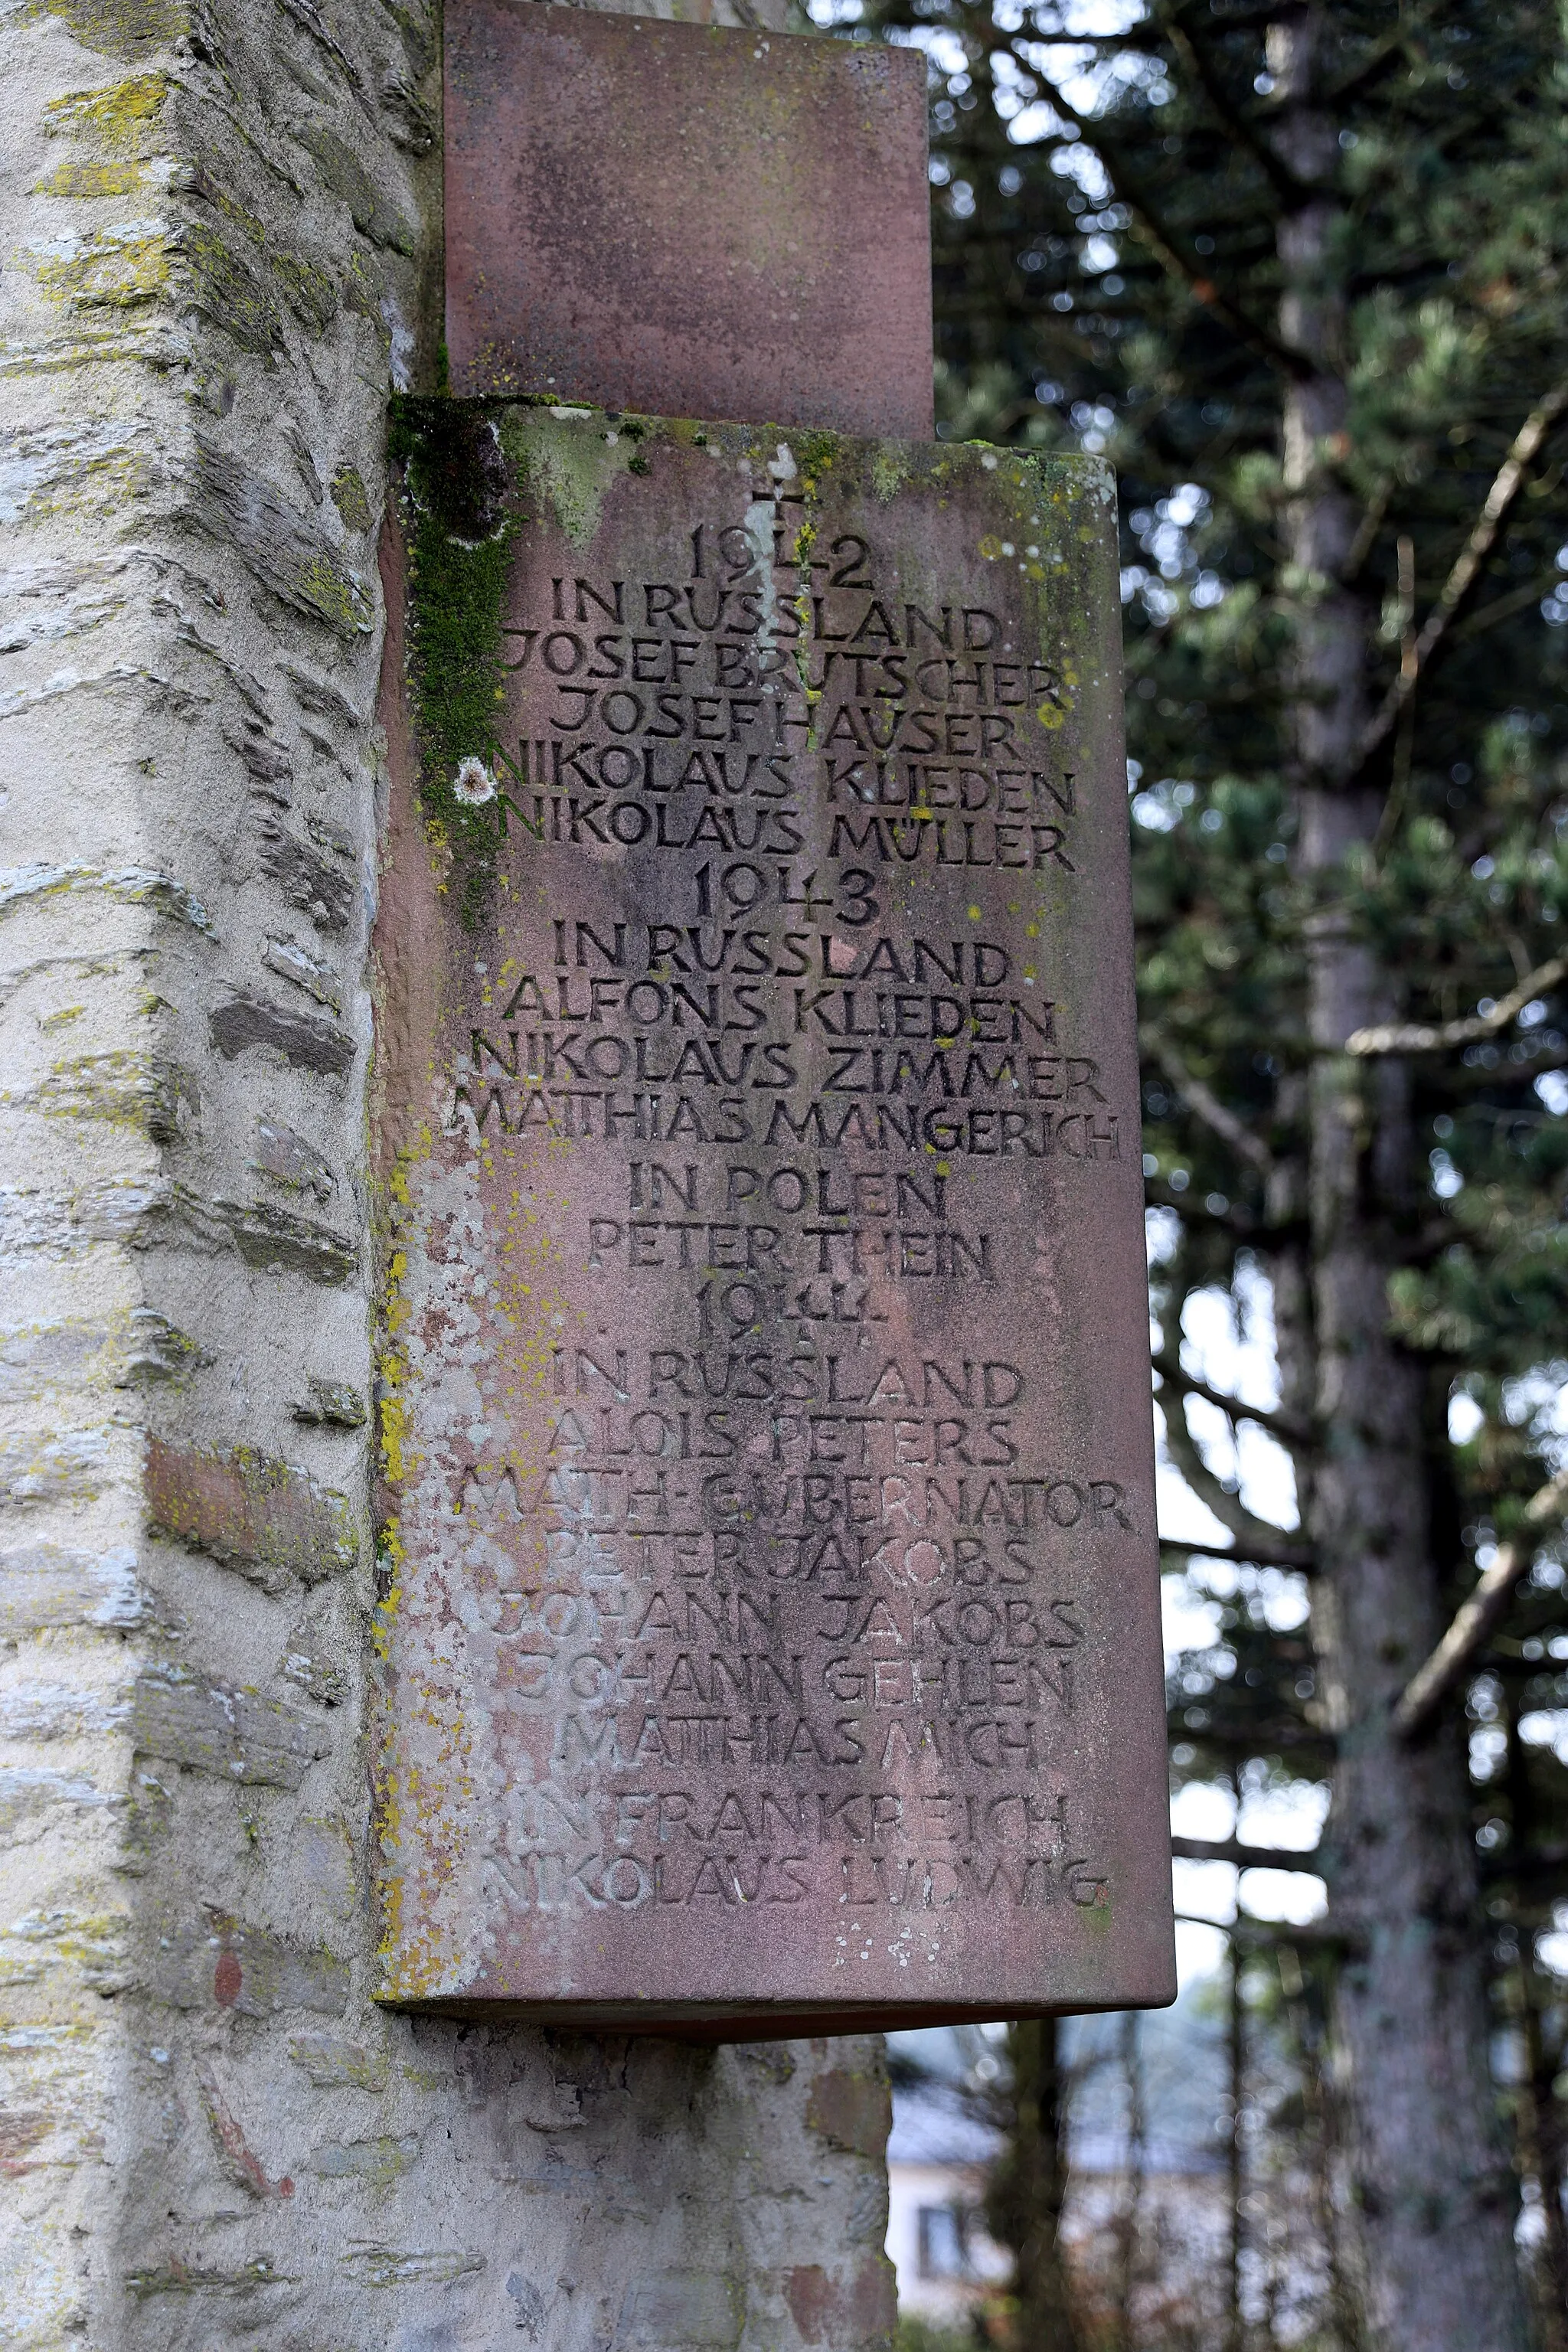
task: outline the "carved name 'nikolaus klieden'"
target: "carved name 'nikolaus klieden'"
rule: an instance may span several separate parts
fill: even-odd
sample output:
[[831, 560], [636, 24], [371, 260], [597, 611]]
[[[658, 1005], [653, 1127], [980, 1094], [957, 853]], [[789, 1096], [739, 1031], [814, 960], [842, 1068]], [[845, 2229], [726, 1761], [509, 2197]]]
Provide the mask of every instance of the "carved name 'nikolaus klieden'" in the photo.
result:
[[493, 734], [395, 835], [395, 885], [417, 909], [408, 1001], [424, 1008], [388, 1061], [382, 1162], [390, 1174], [387, 1690], [383, 1778], [388, 2000], [742, 2034], [847, 2021], [1164, 2000], [1172, 1958], [1111, 483], [1098, 465], [964, 448], [801, 439], [517, 409], [498, 425], [510, 486]]

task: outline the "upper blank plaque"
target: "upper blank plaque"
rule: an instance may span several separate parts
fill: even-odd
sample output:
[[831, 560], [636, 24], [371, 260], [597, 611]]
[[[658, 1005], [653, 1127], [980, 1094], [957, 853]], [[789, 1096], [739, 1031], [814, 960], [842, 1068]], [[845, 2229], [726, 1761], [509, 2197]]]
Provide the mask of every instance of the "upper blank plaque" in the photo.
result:
[[446, 313], [451, 389], [459, 395], [539, 394], [618, 410], [836, 429], [858, 436], [930, 438], [933, 431], [924, 57], [914, 51], [605, 15], [530, 0], [449, 0], [446, 12]]

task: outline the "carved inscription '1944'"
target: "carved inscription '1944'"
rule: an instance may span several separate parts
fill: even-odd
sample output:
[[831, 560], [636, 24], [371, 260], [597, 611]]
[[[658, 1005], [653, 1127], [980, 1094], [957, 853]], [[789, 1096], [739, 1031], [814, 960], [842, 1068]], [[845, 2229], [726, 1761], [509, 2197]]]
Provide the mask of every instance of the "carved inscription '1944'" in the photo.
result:
[[388, 1684], [383, 1834], [389, 1929], [384, 1997], [395, 2002], [741, 2035], [843, 2023], [1159, 2002], [1173, 1989], [1116, 621], [1114, 488], [1096, 463], [515, 409], [498, 423], [511, 488], [495, 728], [456, 776], [468, 841], [456, 859], [401, 808], [378, 940], [388, 982], [381, 1152], [395, 1227], [388, 1278]]

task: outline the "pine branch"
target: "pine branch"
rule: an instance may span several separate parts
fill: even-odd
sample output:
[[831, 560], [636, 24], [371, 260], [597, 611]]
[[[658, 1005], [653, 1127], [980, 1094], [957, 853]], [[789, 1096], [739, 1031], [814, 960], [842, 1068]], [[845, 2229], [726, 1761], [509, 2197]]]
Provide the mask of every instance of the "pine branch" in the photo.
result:
[[1543, 598], [1559, 575], [1553, 568], [1525, 587], [1498, 597], [1454, 628], [1449, 635], [1452, 643], [1468, 643], [1476, 636], [1510, 618]]
[[1556, 985], [1568, 971], [1567, 954], [1553, 958], [1529, 973], [1510, 993], [1497, 1001], [1491, 1012], [1434, 1025], [1387, 1024], [1357, 1030], [1346, 1041], [1344, 1051], [1358, 1058], [1415, 1055], [1441, 1051], [1491, 1037], [1509, 1024], [1524, 1006], [1548, 989]]
[[1363, 93], [1395, 64], [1406, 48], [1406, 37], [1402, 30], [1385, 37], [1361, 65], [1345, 77], [1328, 92], [1325, 102], [1329, 112], [1338, 112], [1348, 99]]
[[1391, 473], [1382, 478], [1363, 511], [1340, 575], [1342, 584], [1348, 587], [1355, 584], [1370, 555], [1384, 520], [1394, 486], [1394, 477]]
[[1280, 1944], [1308, 1948], [1331, 1948], [1345, 1953], [1360, 1949], [1365, 1940], [1351, 1931], [1334, 1927], [1321, 1920], [1304, 1924], [1261, 1920], [1242, 1913], [1230, 1922], [1177, 1911], [1174, 1916], [1179, 1923], [1201, 1925], [1215, 1928], [1237, 1944], [1265, 1947]]
[[1169, 1738], [1244, 1757], [1291, 1750], [1310, 1750], [1315, 1757], [1333, 1758], [1339, 1746], [1332, 1733], [1295, 1721], [1278, 1719], [1235, 1729], [1222, 1726], [1195, 1726], [1184, 1720], [1194, 1703], [1183, 1700], [1168, 1711]]
[[1347, 786], [1359, 782], [1373, 756], [1387, 740], [1456, 620], [1479, 584], [1484, 568], [1528, 479], [1531, 465], [1568, 407], [1568, 379], [1562, 380], [1533, 410], [1518, 431], [1466, 542], [1415, 644], [1413, 659], [1403, 665], [1362, 737]]
[[1160, 1551], [1184, 1559], [1196, 1559], [1276, 1568], [1306, 1575], [1315, 1573], [1316, 1557], [1310, 1549], [1276, 1542], [1271, 1546], [1251, 1543], [1244, 1549], [1224, 1550], [1204, 1542], [1163, 1537], [1158, 1538]]
[[1295, 173], [1252, 121], [1233, 104], [1208, 56], [1190, 30], [1184, 10], [1155, 6], [1156, 20], [1176, 53], [1201, 87], [1212, 110], [1232, 138], [1255, 159], [1283, 205], [1294, 211], [1309, 201], [1312, 192]]
[[1119, 143], [1106, 137], [1103, 129], [1074, 110], [1060, 90], [1037, 67], [1029, 67], [1054, 110], [1080, 132], [1106, 163], [1119, 200], [1128, 205], [1135, 231], [1170, 275], [1179, 279], [1210, 314], [1268, 366], [1295, 381], [1308, 381], [1314, 372], [1306, 356], [1287, 347], [1217, 288], [1203, 257], [1185, 254], [1136, 174], [1130, 170]]
[[1163, 1349], [1151, 1358], [1155, 1370], [1183, 1393], [1195, 1395], [1217, 1407], [1234, 1420], [1247, 1419], [1265, 1430], [1284, 1445], [1294, 1448], [1309, 1446], [1314, 1442], [1311, 1429], [1288, 1413], [1256, 1406], [1218, 1391], [1188, 1374], [1171, 1352]]
[[1533, 1561], [1535, 1546], [1527, 1535], [1561, 1522], [1568, 1511], [1568, 1470], [1563, 1471], [1538, 1490], [1523, 1508], [1521, 1535], [1502, 1545], [1426, 1661], [1410, 1680], [1394, 1710], [1391, 1723], [1397, 1737], [1413, 1742], [1430, 1727], [1448, 1696], [1475, 1663], [1504, 1613], [1515, 1588]]
[[1254, 1845], [1237, 1839], [1207, 1840], [1173, 1834], [1170, 1842], [1173, 1858], [1226, 1862], [1241, 1868], [1262, 1867], [1321, 1874], [1322, 1856], [1312, 1850], [1284, 1849]]
[[1173, 1045], [1155, 1024], [1144, 1024], [1143, 1035], [1155, 1061], [1194, 1114], [1237, 1153], [1267, 1177], [1275, 1172], [1273, 1155], [1258, 1137], [1222, 1104], [1209, 1087], [1187, 1070]]
[[[1288, 1530], [1255, 1517], [1204, 1462], [1182, 1412], [1164, 1413], [1167, 1450], [1183, 1480], [1236, 1539], [1237, 1559], [1260, 1564], [1286, 1564], [1301, 1569], [1311, 1566], [1311, 1553], [1290, 1545]], [[1279, 1556], [1291, 1553], [1296, 1555], [1286, 1561]]]

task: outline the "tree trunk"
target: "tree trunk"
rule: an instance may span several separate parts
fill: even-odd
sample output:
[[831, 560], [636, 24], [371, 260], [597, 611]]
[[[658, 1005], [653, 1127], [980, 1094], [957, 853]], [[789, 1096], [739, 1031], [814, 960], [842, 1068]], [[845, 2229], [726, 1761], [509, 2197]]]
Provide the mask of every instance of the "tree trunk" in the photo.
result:
[[987, 2200], [987, 2226], [1013, 2257], [1014, 2352], [1080, 2352], [1061, 2236], [1061, 2221], [1067, 2189], [1066, 2112], [1058, 2020], [1049, 2018], [1013, 2024], [1008, 2038], [1015, 2112], [1005, 2158], [993, 2177]]
[[1227, 2066], [1229, 2085], [1229, 2105], [1227, 2157], [1229, 2216], [1225, 2352], [1244, 2352], [1245, 2330], [1241, 2286], [1244, 2238], [1245, 2155], [1244, 2121], [1246, 2064], [1245, 2014], [1241, 1949], [1234, 1937], [1230, 1944], [1228, 1968]]
[[[1526, 2338], [1512, 2238], [1513, 2197], [1488, 2075], [1486, 1994], [1467, 1786], [1458, 1744], [1445, 1736], [1411, 1753], [1393, 1741], [1388, 1714], [1404, 1683], [1442, 1630], [1428, 1538], [1422, 1424], [1423, 1370], [1388, 1336], [1387, 1286], [1415, 1153], [1406, 1066], [1393, 1060], [1358, 1068], [1341, 1051], [1351, 1032], [1395, 1012], [1393, 979], [1337, 910], [1345, 861], [1376, 836], [1382, 793], [1343, 787], [1366, 717], [1367, 612], [1340, 580], [1358, 518], [1332, 468], [1345, 427], [1340, 224], [1326, 195], [1286, 215], [1280, 232], [1284, 340], [1310, 356], [1312, 372], [1289, 389], [1284, 419], [1286, 524], [1297, 602], [1290, 691], [1299, 816], [1298, 873], [1320, 893], [1309, 929], [1310, 1306], [1322, 1453], [1310, 1499], [1310, 1529], [1322, 1570], [1315, 1616], [1324, 1694], [1340, 1742], [1328, 1857], [1335, 1916], [1352, 1942], [1338, 1987], [1335, 2025], [1352, 2094], [1353, 2197], [1363, 2231], [1372, 2340], [1388, 2352], [1516, 2352]], [[1280, 110], [1279, 148], [1301, 180], [1326, 186], [1337, 156], [1337, 133], [1315, 88], [1323, 12], [1310, 8], [1271, 28], [1268, 56]]]
[[[1536, 2262], [1535, 2319], [1541, 2352], [1568, 2352], [1568, 2224], [1563, 2212], [1560, 2109], [1553, 2087], [1562, 2060], [1557, 2036], [1546, 2037], [1542, 2018], [1542, 1992], [1532, 1954], [1533, 1935], [1524, 1927], [1514, 1979], [1524, 2060], [1517, 2087], [1515, 2137], [1521, 2173], [1536, 2181], [1541, 2201], [1544, 2239]], [[1501, 1719], [1507, 1738], [1505, 1783], [1509, 1808], [1509, 1852], [1517, 1864], [1535, 1844], [1536, 1826], [1529, 1766], [1519, 1728], [1519, 1710], [1512, 1694], [1505, 1698]]]
[[1118, 2219], [1114, 2352], [1134, 2352], [1133, 2298], [1138, 2274], [1146, 2150], [1146, 2116], [1138, 2012], [1124, 2013], [1121, 2032], [1121, 2057], [1128, 2105], [1126, 2169], [1123, 2197]]

